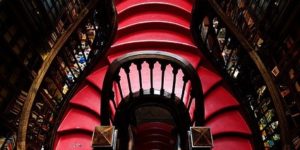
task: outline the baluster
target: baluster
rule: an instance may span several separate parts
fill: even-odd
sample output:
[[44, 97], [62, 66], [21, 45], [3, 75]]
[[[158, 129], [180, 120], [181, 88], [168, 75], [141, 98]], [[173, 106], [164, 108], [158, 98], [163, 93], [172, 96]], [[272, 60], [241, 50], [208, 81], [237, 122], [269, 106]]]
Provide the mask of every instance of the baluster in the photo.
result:
[[[210, 33], [210, 25], [209, 25], [205, 36], [204, 43], [207, 48], [208, 48], [209, 44], [208, 46], [208, 37]], [[209, 21], [209, 23], [210, 23], [210, 22]]]
[[[72, 82], [75, 82], [76, 77], [77, 78], [74, 73], [73, 70], [72, 71], [70, 64], [66, 61], [68, 60], [63, 59], [63, 57], [61, 57], [61, 59], [68, 69], [71, 74], [72, 74], [73, 78]], [[63, 53], [64, 58], [68, 58], [64, 55]]]
[[227, 33], [225, 30], [226, 34], [225, 32], [226, 36], [225, 34], [225, 39], [224, 43], [222, 47], [222, 50], [220, 51], [224, 52], [224, 50], [228, 43], [229, 37], [228, 31]]
[[129, 92], [130, 92], [129, 95], [132, 96], [133, 95], [132, 90], [130, 77], [129, 72], [130, 74], [130, 69], [131, 63], [126, 63], [123, 67], [123, 68], [125, 71], [127, 77]]
[[67, 76], [63, 73], [62, 68], [59, 63], [57, 59], [55, 59], [54, 64], [55, 62], [55, 66], [58, 70], [58, 72], [60, 76], [66, 83], [66, 84], [68, 87], [69, 89], [72, 85], [72, 81], [67, 77], [65, 77]]
[[[224, 67], [227, 71], [229, 62], [230, 61], [234, 50], [235, 50], [235, 48], [231, 48], [230, 54], [229, 55], [227, 59], [226, 60], [225, 67]], [[230, 44], [230, 43], [229, 42], [229, 44]]]
[[138, 72], [139, 76], [139, 80], [140, 90], [139, 91], [141, 96], [143, 94], [143, 90], [142, 79], [142, 74], [141, 76], [142, 63], [144, 62], [140, 61], [135, 61], [134, 63], [137, 67]]
[[219, 22], [216, 28], [217, 29], [216, 36], [218, 36], [222, 28], [221, 27], [221, 23], [218, 18], [215, 19]]
[[150, 85], [151, 85], [150, 89], [150, 93], [153, 94], [154, 94], [153, 81], [153, 70], [155, 61], [153, 60], [148, 60], [147, 63], [149, 64], [150, 74]]
[[57, 82], [57, 78], [52, 77], [52, 76], [50, 73], [48, 76], [51, 81], [52, 79], [52, 81], [54, 84], [56, 88], [62, 96], [63, 98], [65, 96], [62, 90], [62, 85], [61, 84]]
[[[83, 47], [82, 46], [82, 42], [80, 38], [79, 40], [79, 36], [77, 36], [76, 41], [73, 41], [77, 44], [79, 44], [76, 48], [76, 45], [74, 45], [74, 49], [79, 49], [80, 53], [81, 52], [86, 63], [88, 62], [88, 59], [85, 55], [85, 51]], [[85, 33], [87, 32], [84, 33], [82, 30], [82, 34], [87, 34]], [[86, 40], [85, 42], [84, 40], [85, 44], [87, 44]]]
[[193, 98], [195, 97], [195, 93], [193, 89], [192, 90], [190, 93], [190, 98], [188, 104], [187, 111], [189, 111], [192, 103]]
[[[71, 52], [70, 52], [75, 62], [78, 67], [80, 72], [82, 73], [83, 70], [82, 69], [80, 65], [78, 59], [77, 61], [76, 54], [75, 55], [74, 51], [77, 52], [77, 50], [75, 49], [71, 49]], [[69, 49], [68, 48], [68, 50], [69, 50]]]
[[121, 97], [122, 101], [124, 98], [123, 93], [120, 82], [121, 76], [120, 78], [119, 72], [119, 70], [117, 74], [116, 72], [115, 79], [114, 80], [116, 81], [118, 86]]
[[[102, 106], [100, 110], [101, 114], [100, 117], [101, 121], [101, 125], [110, 125], [111, 114], [110, 103], [110, 99], [113, 103], [114, 107], [115, 110], [116, 108], [116, 107], [114, 92], [112, 89], [106, 89], [104, 88], [102, 92], [104, 92], [102, 96], [105, 95], [102, 100], [101, 106], [102, 104]], [[113, 81], [117, 80], [115, 79], [115, 77]]]
[[179, 100], [183, 101], [184, 93], [186, 86], [188, 80], [189, 80], [187, 76], [185, 74], [183, 77], [183, 82], [184, 82], [182, 90], [181, 99]]
[[164, 93], [164, 80], [166, 67], [167, 63], [163, 61], [160, 61], [162, 74], [161, 81], [161, 87], [160, 94], [163, 95]]
[[109, 100], [111, 100], [113, 104], [115, 111], [117, 108], [116, 103], [114, 97], [114, 93], [111, 89], [109, 96]]
[[39, 90], [38, 92], [42, 98], [42, 100], [46, 103], [48, 104], [46, 105], [50, 107], [48, 108], [50, 108], [52, 112], [56, 113], [56, 110], [54, 105], [50, 97], [46, 94], [44, 90]]
[[173, 76], [173, 83], [171, 97], [173, 100], [175, 97], [175, 92], [176, 82], [176, 78], [178, 71], [178, 66], [174, 65], [176, 64], [171, 64], [173, 68], [173, 72], [172, 70]]
[[236, 71], [238, 67], [239, 62], [240, 64], [240, 60], [239, 58], [235, 64], [234, 63], [234, 68], [230, 75], [232, 78], [233, 76]]

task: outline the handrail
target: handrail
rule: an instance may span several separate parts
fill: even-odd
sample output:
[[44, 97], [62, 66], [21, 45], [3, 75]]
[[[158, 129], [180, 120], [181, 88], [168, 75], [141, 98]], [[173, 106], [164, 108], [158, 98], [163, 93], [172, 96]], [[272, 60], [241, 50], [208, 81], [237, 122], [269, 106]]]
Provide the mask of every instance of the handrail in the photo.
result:
[[[150, 90], [149, 88], [150, 94], [154, 95], [154, 90], [159, 90], [161, 95], [165, 95], [164, 85], [164, 81], [166, 66], [170, 64], [173, 69], [172, 72], [173, 76], [173, 80], [171, 98], [175, 99], [176, 96], [180, 98], [181, 102], [183, 100], [183, 96], [185, 92], [187, 82], [190, 81], [192, 89], [190, 93], [190, 97], [187, 108], [190, 109], [193, 99], [195, 102], [195, 106], [194, 117], [195, 125], [200, 126], [204, 124], [204, 103], [201, 83], [197, 73], [190, 63], [178, 56], [167, 52], [155, 51], [140, 51], [136, 52], [129, 53], [121, 57], [116, 60], [110, 65], [105, 77], [103, 85], [103, 89], [101, 95], [101, 117], [100, 115], [102, 125], [110, 125], [110, 121], [113, 120], [110, 112], [112, 111], [110, 105], [112, 104], [114, 109], [117, 110], [117, 105], [115, 100], [115, 96], [117, 91], [113, 92], [113, 84], [116, 83], [122, 100], [124, 100], [126, 96], [121, 88], [120, 80], [121, 76], [119, 74], [121, 69], [124, 69], [126, 75], [125, 79], [128, 83], [129, 92], [128, 96], [132, 97], [134, 93], [133, 93], [131, 85], [133, 81], [130, 77], [129, 73], [130, 71], [130, 66], [134, 63], [137, 69], [139, 75], [139, 79], [134, 79], [139, 82], [139, 94], [143, 96], [143, 90], [144, 91], [142, 83], [143, 80], [141, 74], [142, 65], [145, 61], [149, 65], [150, 73]], [[153, 69], [156, 62], [160, 63], [160, 67], [162, 72], [161, 89], [154, 89], [153, 84]], [[178, 96], [175, 93], [176, 75], [180, 69], [183, 73], [183, 83], [182, 94]]]
[[[23, 107], [20, 119], [20, 123], [18, 131], [17, 145], [17, 149], [23, 150], [26, 149], [26, 137], [28, 133], [28, 126], [30, 121], [30, 117], [34, 116], [37, 117], [45, 115], [49, 118], [48, 114], [51, 118], [47, 121], [51, 122], [52, 118], [56, 115], [56, 110], [62, 104], [69, 100], [72, 96], [74, 92], [78, 87], [79, 83], [87, 74], [87, 72], [91, 71], [91, 65], [96, 63], [95, 59], [99, 59], [99, 57], [104, 56], [113, 39], [116, 28], [116, 18], [115, 11], [107, 12], [112, 15], [104, 17], [110, 17], [108, 24], [103, 24], [105, 27], [100, 30], [94, 25], [95, 34], [96, 36], [93, 43], [89, 44], [90, 50], [93, 54], [86, 55], [85, 49], [84, 51], [80, 45], [80, 48], [76, 47], [72, 47], [74, 39], [76, 41], [72, 36], [77, 29], [81, 27], [86, 27], [85, 22], [90, 19], [87, 17], [92, 14], [92, 10], [98, 7], [106, 7], [105, 3], [108, 1], [103, 1], [91, 0], [87, 5], [80, 13], [77, 20], [72, 24], [70, 26], [62, 35], [55, 44], [51, 50], [48, 57], [44, 61], [40, 69], [29, 90], [28, 95]], [[61, 80], [66, 80], [65, 84], [68, 89], [66, 94], [65, 89], [58, 87], [60, 83], [55, 82], [51, 75], [51, 71], [54, 70], [53, 67], [56, 68], [56, 75], [61, 77], [65, 77], [64, 73], [67, 69], [74, 79], [76, 76], [76, 80], [71, 78], [63, 79]], [[34, 115], [32, 111], [33, 105], [40, 105], [37, 107], [43, 107], [44, 103], [48, 103], [45, 105], [53, 105], [50, 107], [54, 108], [52, 115], [45, 110], [46, 114], [40, 114]], [[41, 89], [42, 82], [46, 84], [51, 80], [55, 84], [56, 88], [54, 92], [59, 94], [63, 98], [55, 99], [50, 93], [52, 89]], [[38, 130], [48, 130], [52, 128], [52, 126], [47, 125], [47, 123], [42, 122], [42, 124], [36, 124], [40, 129]], [[101, 30], [105, 30], [105, 32], [111, 32], [106, 34], [105, 41], [99, 42], [99, 32], [104, 32]], [[79, 64], [77, 58], [77, 54], [84, 58], [85, 64]], [[44, 101], [37, 100], [38, 94], [47, 99], [49, 99], [52, 101]], [[55, 67], [57, 64], [60, 65], [63, 63], [65, 68], [63, 71], [59, 68]], [[74, 69], [70, 66], [70, 62], [73, 62], [78, 67]], [[75, 75], [74, 71], [78, 71], [81, 72]], [[111, 9], [107, 9], [105, 12], [109, 11]], [[90, 40], [88, 36], [86, 40]], [[81, 44], [81, 40], [77, 42]], [[89, 43], [92, 41], [87, 41], [85, 42]], [[69, 46], [65, 44], [69, 42]], [[39, 137], [35, 137], [36, 139], [41, 138]], [[101, 27], [100, 25], [97, 27]]]
[[[259, 72], [263, 79], [268, 89], [279, 121], [280, 132], [281, 140], [283, 145], [282, 148], [285, 149], [289, 149], [288, 146], [289, 141], [288, 134], [288, 128], [287, 121], [285, 117], [285, 113], [279, 93], [275, 85], [269, 72], [259, 56], [255, 50], [251, 42], [253, 41], [252, 38], [246, 38], [248, 32], [244, 31], [246, 35], [237, 29], [239, 29], [232, 21], [223, 11], [219, 4], [215, 0], [201, 1], [199, 0], [195, 2], [199, 4], [194, 8], [193, 23], [195, 24], [192, 24], [193, 36], [195, 40], [199, 47], [204, 50], [208, 50], [206, 45], [207, 39], [202, 39], [200, 35], [201, 31], [200, 32], [199, 26], [202, 22], [202, 18], [203, 20], [206, 14], [211, 20], [214, 15], [222, 20], [222, 25], [226, 27], [226, 31], [227, 31], [231, 34], [229, 35], [234, 37], [241, 47], [240, 48], [243, 52], [247, 53], [247, 57], [248, 55], [251, 61], [252, 60], [255, 65], [255, 67]], [[203, 5], [206, 5], [207, 13], [202, 12], [201, 17], [197, 16], [198, 12]], [[212, 22], [210, 25], [208, 28], [212, 28]], [[220, 54], [224, 49], [224, 45]], [[225, 67], [222, 64], [221, 67]], [[246, 61], [240, 60], [244, 62]], [[215, 36], [217, 35], [212, 35]], [[201, 6], [200, 5], [201, 2]]]

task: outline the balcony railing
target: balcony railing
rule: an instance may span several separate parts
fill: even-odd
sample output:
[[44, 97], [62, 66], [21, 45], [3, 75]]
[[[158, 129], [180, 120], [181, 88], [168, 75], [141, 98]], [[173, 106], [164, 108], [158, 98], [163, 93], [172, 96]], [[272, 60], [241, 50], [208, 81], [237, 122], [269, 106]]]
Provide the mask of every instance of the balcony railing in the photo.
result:
[[110, 45], [116, 28], [116, 21], [113, 2], [109, 1], [90, 1], [88, 5], [83, 9], [82, 13], [78, 15], [78, 20], [67, 29], [55, 43], [40, 70], [30, 89], [26, 100], [23, 106], [23, 110], [21, 116], [19, 128], [18, 143], [18, 149], [41, 149], [42, 147], [46, 149], [51, 149], [52, 143], [55, 136], [53, 131], [57, 128], [68, 102], [78, 87], [80, 83], [84, 80], [86, 75], [90, 72], [95, 62], [105, 55], [106, 51]]

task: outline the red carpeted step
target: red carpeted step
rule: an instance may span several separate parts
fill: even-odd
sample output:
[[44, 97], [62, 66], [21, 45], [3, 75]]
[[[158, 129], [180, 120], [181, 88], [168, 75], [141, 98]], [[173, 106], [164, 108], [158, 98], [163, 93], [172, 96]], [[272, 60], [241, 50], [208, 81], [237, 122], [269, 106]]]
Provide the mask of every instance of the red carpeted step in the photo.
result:
[[[154, 2], [146, 2], [145, 4], [145, 1], [140, 4], [138, 4], [132, 7], [128, 7], [125, 9], [119, 11], [118, 18], [119, 23], [118, 25], [119, 29], [121, 29], [127, 26], [143, 23], [166, 22], [180, 25], [184, 27], [189, 28], [189, 23], [191, 19], [191, 14], [185, 9], [180, 8], [173, 5], [168, 5], [168, 3]], [[127, 2], [123, 2], [121, 7], [119, 4], [119, 8], [124, 6]]]
[[175, 25], [180, 26], [189, 30], [189, 23], [190, 17], [179, 16], [176, 14], [173, 13], [178, 11], [175, 8], [174, 11], [167, 11], [166, 9], [162, 8], [163, 9], [155, 8], [160, 10], [153, 10], [152, 11], [153, 7], [148, 7], [148, 9], [146, 8], [142, 8], [144, 9], [136, 10], [139, 12], [135, 12], [131, 15], [125, 15], [122, 19], [122, 17], [117, 18], [119, 19], [119, 23], [118, 30], [122, 30], [131, 26], [140, 25], [145, 25], [148, 23], [152, 24], [150, 23], [156, 24], [156, 25], [160, 23], [171, 24]]
[[160, 128], [166, 131], [171, 132], [172, 132], [172, 131], [174, 128], [174, 126], [170, 124], [162, 122], [148, 122], [140, 124], [136, 127], [137, 131], [143, 130], [149, 128]]
[[92, 131], [90, 134], [77, 132], [78, 133], [72, 133], [63, 135], [59, 137], [58, 138], [57, 143], [55, 147], [55, 150], [92, 150], [91, 144], [92, 136]]
[[220, 113], [217, 115], [213, 117], [205, 123], [205, 126], [211, 127], [212, 134], [214, 135], [228, 133], [235, 133], [247, 135], [251, 135], [251, 131], [243, 118], [238, 110], [233, 110], [231, 111], [227, 111]]
[[230, 107], [238, 107], [239, 105], [239, 104], [236, 100], [227, 90], [220, 86], [219, 86], [212, 90], [213, 91], [209, 92], [207, 96], [205, 96], [205, 117], [206, 119], [210, 118], [213, 114], [218, 113], [218, 112]]
[[98, 117], [93, 114], [83, 110], [74, 108], [70, 108], [72, 109], [68, 110], [66, 115], [62, 121], [58, 129], [58, 132], [64, 132], [79, 129], [87, 131], [93, 132], [95, 126], [100, 125], [100, 122], [99, 117]]
[[212, 87], [220, 82], [221, 82], [222, 78], [218, 75], [214, 73], [206, 68], [202, 67], [199, 67], [197, 70], [200, 80], [201, 80], [202, 88], [204, 95], [208, 92], [207, 91], [211, 89]]
[[190, 2], [185, 0], [124, 0], [126, 1], [121, 1], [116, 7], [118, 14], [121, 14], [129, 10], [130, 9], [137, 9], [137, 7], [145, 7], [145, 5], [165, 5], [175, 7], [179, 9], [183, 10], [189, 13], [191, 12], [192, 8], [192, 6]]
[[128, 53], [128, 52], [144, 50], [153, 50], [170, 51], [168, 52], [176, 51], [189, 52], [193, 54], [195, 55], [193, 56], [202, 56], [202, 55], [195, 45], [188, 45], [180, 42], [176, 42], [162, 41], [132, 41], [134, 42], [120, 43], [116, 44], [112, 46], [108, 52], [108, 55], [112, 55], [116, 53], [119, 53], [120, 51]]
[[[176, 137], [177, 136], [173, 134], [174, 126], [165, 123], [159, 122], [150, 122], [148, 123], [144, 123], [141, 125], [140, 125], [133, 129], [134, 136], [137, 138], [141, 138], [141, 139], [145, 138], [144, 140], [148, 139], [147, 138], [148, 135], [150, 138], [152, 134], [152, 137], [156, 134], [168, 137], [169, 140], [171, 140], [175, 141]], [[143, 142], [141, 141], [139, 140], [139, 142]], [[153, 140], [154, 142], [154, 139]]]
[[[132, 20], [122, 19], [123, 18], [121, 14], [119, 14], [120, 18], [124, 21], [124, 22], [117, 33], [117, 38], [115, 42], [112, 46], [112, 50], [119, 46], [126, 45], [132, 43], [139, 44], [137, 43], [151, 42], [164, 43], [177, 44], [188, 45], [194, 47], [190, 34], [189, 30], [186, 25], [180, 23], [177, 20], [175, 25], [172, 21], [175, 18], [170, 16], [165, 16], [161, 18], [156, 19], [163, 19], [163, 21], [153, 21], [153, 15], [148, 15], [149, 18], [146, 17], [147, 15], [143, 17], [143, 20], [133, 20], [136, 21], [134, 24]], [[121, 11], [118, 8], [122, 8], [127, 11], [129, 8], [133, 10], [139, 11], [147, 9], [151, 9], [157, 13], [160, 13], [156, 10], [167, 10], [166, 6], [167, 7], [171, 6], [178, 9], [185, 8], [191, 9], [191, 4], [189, 2], [179, 1], [176, 3], [169, 3], [173, 1], [148, 1], [144, 2], [140, 1], [124, 1], [119, 3], [119, 7], [117, 5], [117, 10]], [[132, 13], [132, 15], [129, 13], [124, 16], [133, 16], [133, 14], [148, 14], [146, 13]], [[158, 7], [146, 7], [153, 4], [160, 6]], [[140, 6], [145, 9], [134, 8]], [[190, 6], [190, 7], [185, 7], [186, 4]], [[175, 17], [176, 19], [180, 19], [180, 17]], [[168, 11], [171, 12], [179, 12], [177, 11]], [[130, 7], [127, 3], [131, 3]], [[185, 21], [187, 19], [181, 18]], [[177, 8], [173, 6], [178, 6]], [[164, 15], [163, 13], [160, 15]], [[147, 21], [145, 20], [150, 19]], [[131, 5], [134, 4], [134, 6]], [[171, 14], [174, 15], [174, 13]], [[142, 19], [142, 17], [139, 18]]]
[[166, 131], [164, 132], [169, 133], [171, 134], [174, 129], [174, 126], [171, 125], [166, 123], [160, 122], [149, 122], [145, 123], [138, 125], [135, 129], [136, 134], [142, 134], [140, 133], [148, 130]]
[[108, 66], [105, 66], [93, 72], [86, 78], [87, 80], [88, 81], [100, 89], [102, 89], [102, 86], [105, 75], [108, 68]]
[[159, 133], [151, 133], [153, 134], [146, 135], [142, 135], [136, 136], [134, 137], [135, 143], [142, 143], [144, 141], [160, 141], [165, 143], [174, 145], [176, 143], [176, 139], [174, 137], [170, 137], [170, 136]]
[[74, 105], [83, 107], [90, 110], [94, 112], [100, 116], [100, 105], [101, 99], [100, 92], [96, 90], [92, 87], [90, 85], [86, 85], [77, 93], [75, 95], [71, 100], [70, 103]]
[[159, 141], [149, 141], [151, 142], [139, 143], [135, 146], [135, 149], [137, 150], [171, 150], [175, 149], [175, 146], [170, 144]]
[[133, 131], [134, 131], [134, 137], [135, 139], [134, 144], [136, 149], [142, 149], [140, 148], [147, 149], [173, 149], [175, 148], [176, 140], [176, 136], [173, 132], [174, 128], [175, 127], [171, 125], [166, 123], [158, 122], [149, 122], [138, 125]]
[[[200, 79], [201, 80], [202, 90], [204, 94], [204, 96], [212, 87], [217, 85], [218, 84], [222, 81], [222, 78], [208, 69], [204, 67], [200, 66], [199, 68], [198, 66], [197, 72]], [[211, 109], [206, 109], [206, 104], [205, 105], [205, 116], [209, 116], [214, 112], [217, 110], [220, 108], [214, 107]], [[192, 120], [194, 119], [194, 115], [193, 113], [195, 109], [195, 105], [194, 101], [193, 101], [190, 108], [189, 112]], [[223, 93], [219, 93], [219, 95], [217, 96], [211, 96], [214, 98], [221, 98], [218, 96], [222, 96]], [[209, 101], [208, 106], [213, 106], [211, 105], [213, 101]], [[185, 101], [186, 107], [189, 101]], [[205, 101], [206, 101], [206, 97], [204, 97]], [[219, 107], [223, 107], [219, 105], [218, 105]], [[217, 104], [213, 103], [216, 105], [217, 105]], [[211, 89], [214, 90], [216, 89]], [[211, 99], [210, 96], [209, 98]], [[201, 92], [200, 90], [199, 92]], [[215, 102], [217, 103], [217, 101]], [[204, 102], [206, 103], [208, 102]], [[222, 104], [224, 104], [223, 102]]]
[[[135, 24], [129, 25], [125, 25], [127, 26], [120, 28], [119, 26], [118, 30], [118, 34], [117, 39], [115, 43], [125, 43], [128, 41], [136, 41], [139, 37], [148, 36], [152, 33], [159, 36], [156, 36], [158, 37], [151, 35], [152, 36], [146, 38], [142, 38], [145, 40], [149, 39], [158, 41], [165, 40], [164, 38], [170, 38], [167, 40], [172, 41], [181, 41], [189, 44], [193, 42], [192, 41], [190, 37], [190, 34], [189, 27], [187, 27], [177, 23], [173, 23], [168, 21], [158, 22], [160, 21], [156, 21], [154, 22], [139, 22]], [[173, 33], [176, 32], [176, 34]]]
[[214, 139], [214, 143], [213, 150], [252, 150], [255, 148], [253, 148], [251, 143], [249, 139], [241, 138], [243, 137], [239, 137], [225, 136], [227, 137], [218, 138]]
[[154, 29], [147, 29], [135, 30], [135, 32], [131, 32], [127, 34], [116, 39], [115, 43], [113, 43], [112, 47], [113, 47], [120, 44], [135, 42], [152, 41], [166, 42], [173, 43], [181, 43], [187, 45], [193, 45], [193, 42], [189, 36], [189, 35], [182, 34], [182, 32], [178, 32], [175, 30], [162, 29], [158, 29], [152, 28]]

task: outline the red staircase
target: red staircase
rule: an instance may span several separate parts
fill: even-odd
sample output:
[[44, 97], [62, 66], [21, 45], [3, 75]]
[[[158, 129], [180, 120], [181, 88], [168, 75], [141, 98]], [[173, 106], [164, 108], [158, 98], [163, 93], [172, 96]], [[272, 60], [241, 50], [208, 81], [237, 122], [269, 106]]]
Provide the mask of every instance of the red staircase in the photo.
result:
[[169, 150], [175, 149], [176, 145], [176, 141], [177, 139], [176, 135], [172, 134], [172, 132], [174, 128], [174, 126], [165, 123], [159, 122], [150, 122], [148, 123], [144, 123], [136, 127], [134, 131], [134, 145], [137, 150], [141, 149], [146, 150], [158, 149]]
[[[214, 150], [236, 150], [244, 150], [253, 149], [250, 138], [251, 132], [243, 117], [239, 111], [239, 103], [225, 87], [219, 74], [216, 73], [209, 63], [203, 56], [192, 40], [190, 29], [190, 25], [192, 6], [192, 0], [117, 0], [115, 3], [118, 16], [118, 28], [116, 38], [108, 52], [106, 64], [98, 64], [94, 71], [86, 79], [84, 85], [71, 100], [69, 107], [58, 129], [54, 148], [58, 150], [91, 149], [92, 133], [95, 126], [100, 124], [100, 111], [101, 91], [104, 77], [106, 73], [108, 66], [112, 61], [129, 52], [143, 50], [147, 50], [166, 51], [180, 56], [189, 61], [197, 71], [202, 83], [203, 90], [205, 98], [205, 115], [206, 121], [205, 125], [211, 128], [214, 140]], [[139, 134], [147, 131], [139, 131], [136, 133], [144, 138], [138, 140], [138, 149], [144, 149], [144, 147], [154, 146], [153, 149], [169, 149], [175, 141], [171, 135], [165, 134]], [[172, 84], [171, 81], [165, 83], [166, 89], [171, 89]], [[154, 82], [154, 87], [159, 87], [161, 82]], [[143, 71], [144, 76], [150, 73]], [[131, 76], [137, 76], [137, 73], [132, 73]], [[154, 124], [153, 127], [158, 127], [162, 126]], [[145, 89], [150, 86], [145, 83]], [[183, 102], [187, 102], [187, 96]], [[194, 109], [192, 104], [191, 113]], [[154, 75], [154, 81], [160, 81], [155, 79]], [[133, 88], [139, 85], [133, 85]], [[150, 140], [152, 139], [161, 139], [159, 140]], [[143, 139], [147, 139], [143, 143]], [[166, 133], [169, 130], [165, 129]]]

